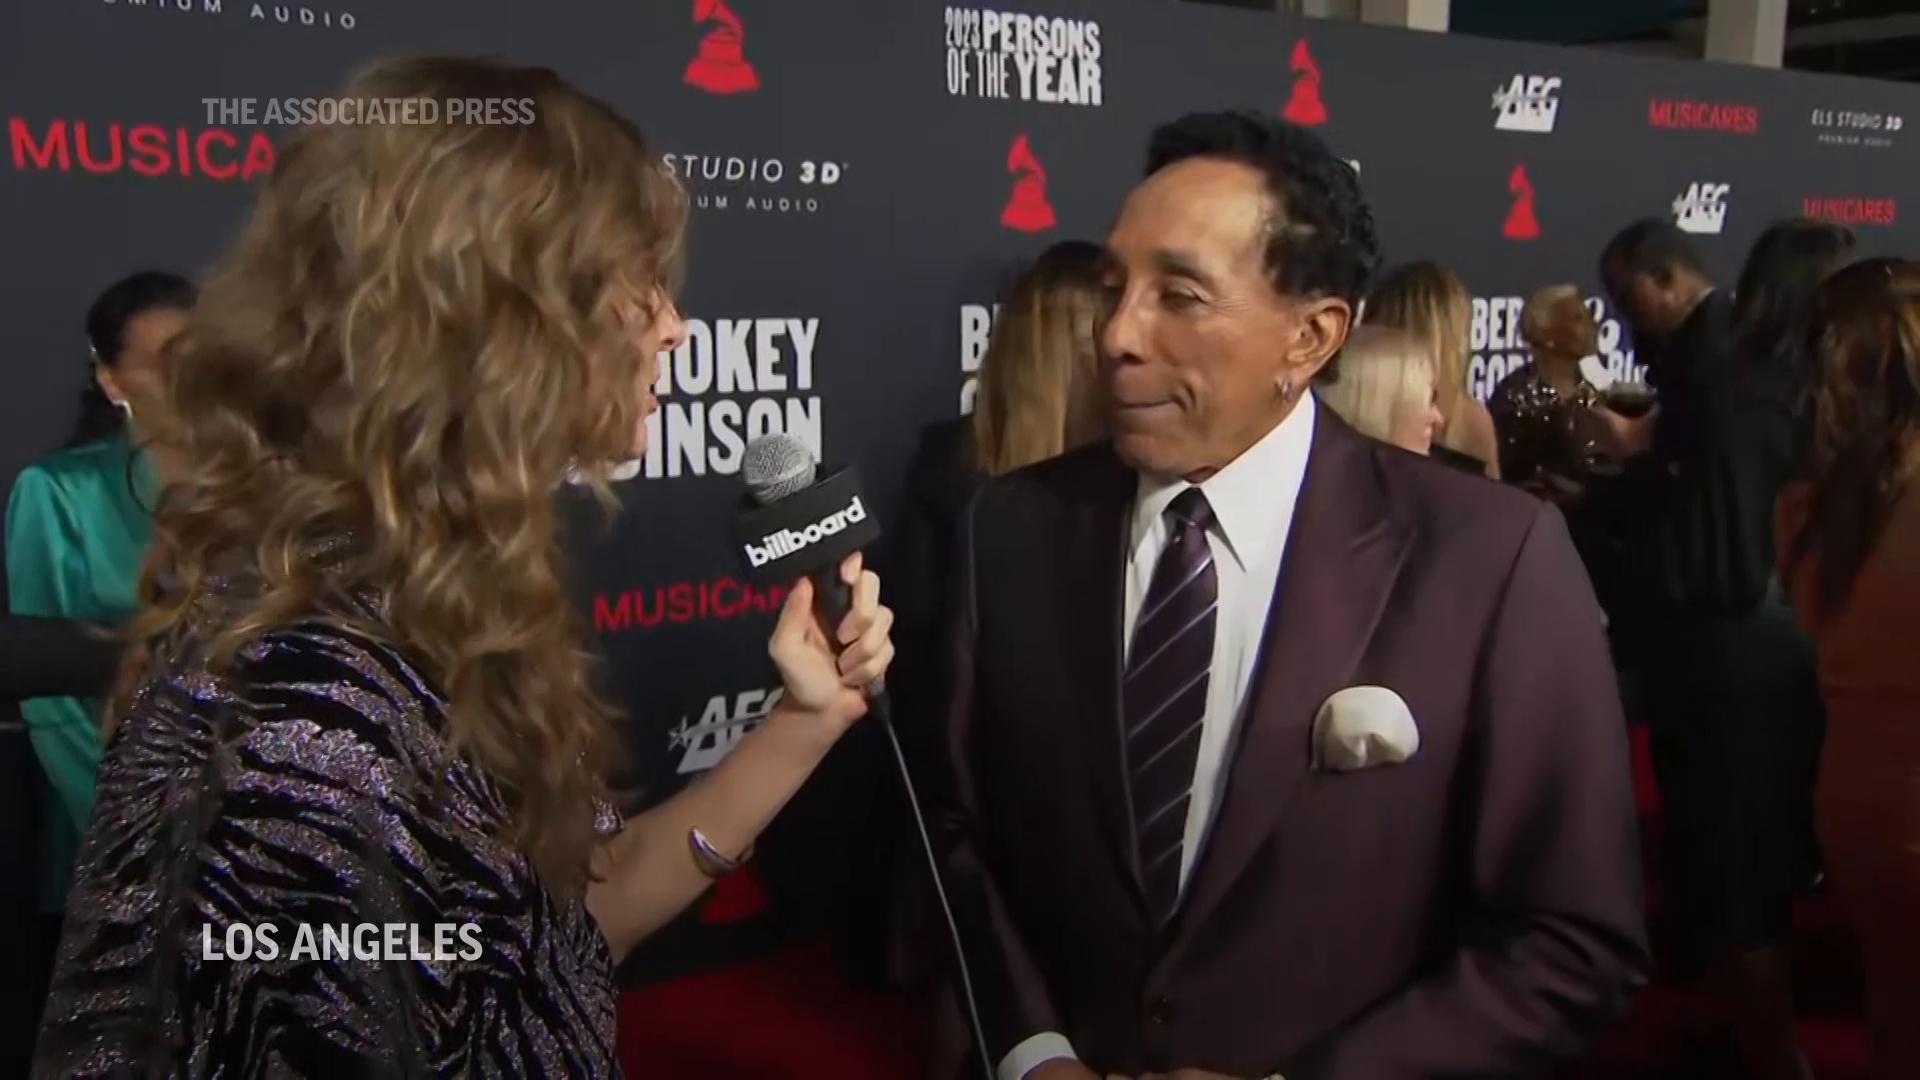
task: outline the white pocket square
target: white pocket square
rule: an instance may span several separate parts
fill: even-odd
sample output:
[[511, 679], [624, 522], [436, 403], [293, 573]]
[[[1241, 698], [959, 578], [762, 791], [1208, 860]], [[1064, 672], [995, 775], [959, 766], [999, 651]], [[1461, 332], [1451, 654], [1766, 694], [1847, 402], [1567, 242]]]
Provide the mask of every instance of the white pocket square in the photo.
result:
[[1354, 686], [1335, 692], [1322, 706], [1314, 722], [1312, 767], [1317, 770], [1350, 771], [1405, 762], [1417, 752], [1420, 740], [1417, 726], [1406, 702], [1396, 692], [1381, 686]]

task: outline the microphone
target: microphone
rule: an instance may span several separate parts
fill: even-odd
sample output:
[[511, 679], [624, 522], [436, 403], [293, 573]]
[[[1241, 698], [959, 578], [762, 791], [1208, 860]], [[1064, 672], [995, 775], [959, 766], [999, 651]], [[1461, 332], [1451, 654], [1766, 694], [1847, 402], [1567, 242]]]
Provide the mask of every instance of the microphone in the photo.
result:
[[[788, 434], [768, 434], [747, 443], [741, 470], [748, 494], [732, 522], [732, 537], [750, 582], [762, 586], [786, 584], [803, 575], [814, 583], [816, 615], [831, 634], [851, 609], [851, 588], [840, 578], [839, 565], [850, 555], [879, 539], [880, 531], [863, 498], [857, 473], [852, 467], [822, 470], [808, 446]], [[877, 679], [865, 689], [873, 715], [887, 735], [955, 951], [962, 998], [984, 1077], [994, 1077], [965, 949], [918, 794], [893, 719], [883, 680]]]
[[[840, 578], [839, 566], [848, 556], [879, 539], [880, 530], [863, 497], [857, 472], [852, 467], [822, 471], [809, 447], [791, 435], [771, 434], [748, 442], [741, 469], [748, 496], [732, 521], [732, 535], [750, 581], [759, 586], [786, 584], [803, 575], [813, 581], [816, 614], [831, 635], [852, 607], [852, 588]], [[870, 699], [885, 691], [879, 680], [867, 689]]]

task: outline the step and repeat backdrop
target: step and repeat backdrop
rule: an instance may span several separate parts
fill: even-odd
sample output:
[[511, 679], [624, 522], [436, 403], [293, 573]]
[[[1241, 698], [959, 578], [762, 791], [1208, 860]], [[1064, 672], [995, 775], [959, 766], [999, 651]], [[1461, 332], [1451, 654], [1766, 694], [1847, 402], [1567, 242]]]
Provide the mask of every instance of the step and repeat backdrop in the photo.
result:
[[[1597, 294], [1594, 258], [1612, 230], [1634, 218], [1665, 214], [1695, 235], [1728, 285], [1750, 240], [1773, 219], [1804, 214], [1853, 224], [1869, 251], [1920, 250], [1920, 205], [1900, 206], [1920, 159], [1920, 92], [1911, 87], [1377, 29], [1159, 0], [1009, 0], [997, 7], [872, 0], [544, 0], [317, 0], [301, 5], [219, 0], [16, 0], [0, 37], [0, 109], [7, 135], [0, 199], [0, 482], [62, 439], [87, 368], [81, 316], [95, 291], [136, 268], [198, 272], [229, 242], [288, 128], [264, 122], [269, 100], [323, 95], [369, 57], [402, 52], [484, 54], [551, 66], [635, 118], [691, 192], [690, 340], [665, 359], [649, 453], [611, 530], [581, 532], [582, 599], [631, 717], [636, 783], [657, 799], [713, 765], [776, 699], [762, 644], [782, 596], [746, 585], [723, 541], [746, 440], [769, 431], [796, 434], [830, 460], [857, 463], [884, 517], [919, 427], [965, 409], [1002, 285], [1018, 262], [1061, 238], [1100, 238], [1140, 168], [1149, 128], [1186, 110], [1249, 105], [1316, 128], [1359, 169], [1391, 260], [1433, 257], [1457, 268], [1475, 293], [1470, 382], [1480, 396], [1527, 356], [1517, 333], [1521, 299], [1536, 286], [1572, 280], [1588, 292], [1605, 329], [1590, 368], [1601, 379], [1638, 377], [1631, 341]], [[813, 842], [858, 815], [878, 754], [822, 778], [762, 847], [762, 878], [730, 884], [637, 959], [631, 977], [651, 978], [762, 947], [819, 897]], [[206, 99], [258, 101], [253, 121]]]

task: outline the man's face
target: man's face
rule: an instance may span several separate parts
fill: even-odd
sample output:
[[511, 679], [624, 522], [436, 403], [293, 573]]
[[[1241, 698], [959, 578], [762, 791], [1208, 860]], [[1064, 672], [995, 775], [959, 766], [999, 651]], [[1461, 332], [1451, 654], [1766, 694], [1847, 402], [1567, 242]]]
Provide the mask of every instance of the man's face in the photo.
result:
[[1103, 379], [1117, 452], [1133, 467], [1152, 474], [1200, 480], [1229, 463], [1288, 414], [1294, 400], [1282, 394], [1285, 379], [1301, 391], [1344, 339], [1350, 312], [1343, 300], [1284, 297], [1270, 284], [1263, 256], [1272, 207], [1261, 173], [1245, 164], [1202, 158], [1175, 163], [1147, 179], [1129, 196], [1109, 239], [1109, 312], [1101, 333]]
[[1664, 286], [1651, 275], [1641, 272], [1626, 272], [1611, 281], [1608, 290], [1616, 308], [1626, 319], [1637, 338], [1658, 339], [1670, 335], [1678, 326], [1679, 318], [1675, 313], [1676, 305], [1671, 294], [1673, 290], [1671, 284]]

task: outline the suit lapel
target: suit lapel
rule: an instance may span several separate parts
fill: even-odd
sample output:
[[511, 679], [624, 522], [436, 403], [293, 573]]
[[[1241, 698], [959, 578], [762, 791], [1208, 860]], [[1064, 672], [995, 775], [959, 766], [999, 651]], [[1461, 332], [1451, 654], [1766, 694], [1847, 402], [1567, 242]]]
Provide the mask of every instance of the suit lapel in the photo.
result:
[[1375, 456], [1379, 451], [1323, 407], [1318, 413], [1311, 456], [1294, 515], [1246, 709], [1235, 736], [1224, 797], [1177, 917], [1175, 950], [1220, 902], [1285, 812], [1309, 770], [1311, 729], [1321, 703], [1348, 683], [1377, 624], [1412, 538], [1411, 528], [1392, 517]]
[[1074, 496], [1067, 506], [1067, 518], [1052, 541], [1060, 546], [1053, 564], [1063, 570], [1056, 579], [1056, 609], [1070, 614], [1061, 627], [1072, 694], [1080, 701], [1079, 733], [1103, 831], [1102, 843], [1138, 912], [1145, 912], [1144, 890], [1138, 869], [1128, 792], [1119, 693], [1122, 665], [1126, 551], [1131, 530], [1129, 518], [1137, 483], [1136, 475], [1109, 449], [1088, 454], [1089, 483], [1069, 485]]

